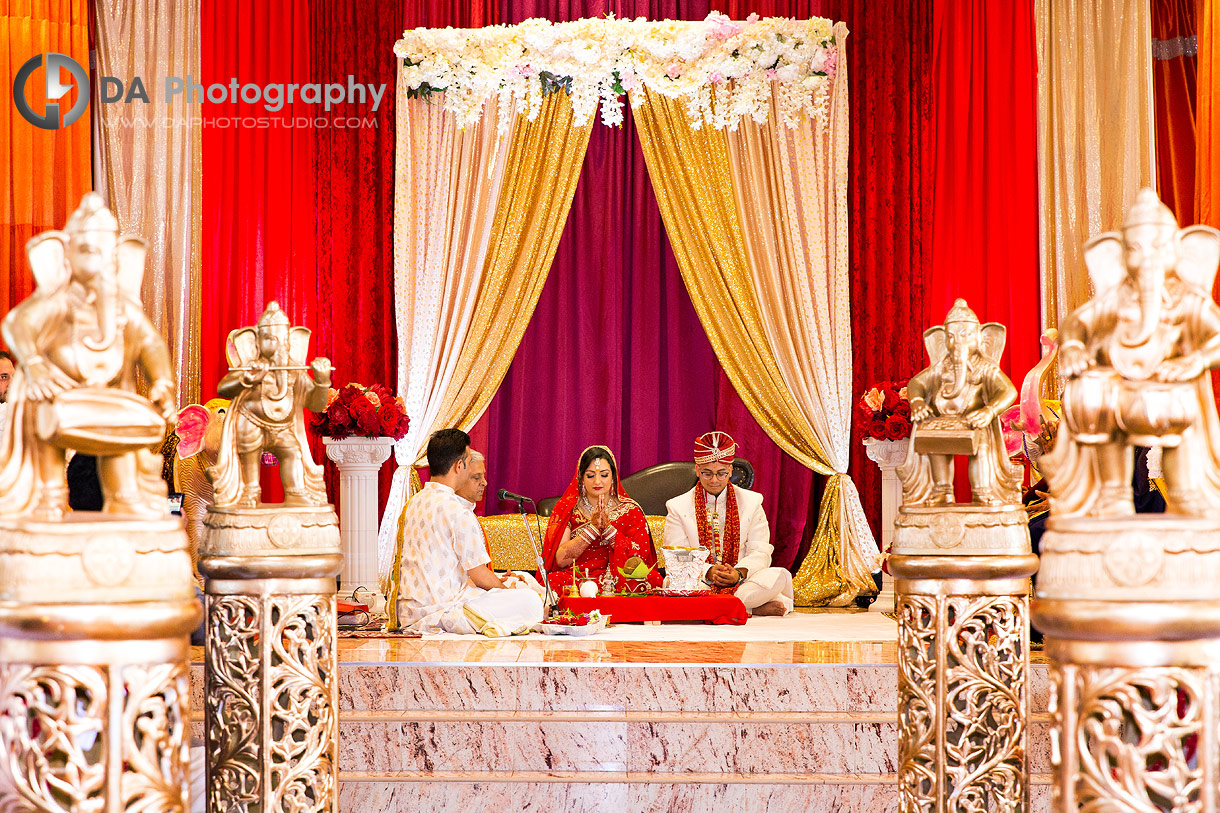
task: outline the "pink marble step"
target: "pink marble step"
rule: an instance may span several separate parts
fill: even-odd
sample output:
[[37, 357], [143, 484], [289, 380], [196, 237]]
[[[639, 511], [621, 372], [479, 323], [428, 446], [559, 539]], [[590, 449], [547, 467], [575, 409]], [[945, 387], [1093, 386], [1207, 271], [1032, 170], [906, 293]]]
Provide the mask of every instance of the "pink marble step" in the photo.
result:
[[[366, 811], [403, 811], [426, 810], [436, 813], [468, 813], [485, 810], [560, 810], [572, 813], [590, 813], [606, 811], [665, 811], [669, 813], [702, 813], [716, 809], [744, 813], [884, 813], [897, 810], [897, 791], [891, 776], [884, 783], [816, 784], [804, 780], [787, 783], [747, 782], [710, 782], [702, 784], [667, 784], [643, 782], [630, 778], [614, 783], [549, 781], [524, 776], [518, 781], [484, 783], [461, 779], [389, 784], [378, 781], [345, 781], [340, 784], [340, 809]], [[1043, 813], [1050, 810], [1051, 793], [1048, 784], [1032, 785], [1030, 813]]]
[[[621, 664], [554, 665], [416, 664], [407, 663], [373, 664], [340, 663], [339, 668], [340, 709], [347, 710], [382, 711], [507, 711], [530, 710], [559, 711], [643, 711], [776, 712], [803, 711], [897, 712], [897, 665], [778, 664], [773, 666], [695, 665], [672, 666]], [[1045, 663], [1031, 666], [1030, 685], [1031, 711], [1046, 712], [1050, 686]], [[202, 664], [191, 666], [192, 707], [202, 708]]]
[[[625, 664], [343, 663], [339, 664], [341, 807], [358, 811], [512, 809], [615, 810], [707, 810], [713, 806], [744, 810], [882, 811], [895, 809], [897, 667], [893, 664], [657, 665]], [[1031, 810], [1048, 810], [1049, 753], [1046, 665], [1031, 667], [1030, 768], [1036, 776]], [[192, 670], [193, 703], [197, 713], [202, 707], [201, 666]]]

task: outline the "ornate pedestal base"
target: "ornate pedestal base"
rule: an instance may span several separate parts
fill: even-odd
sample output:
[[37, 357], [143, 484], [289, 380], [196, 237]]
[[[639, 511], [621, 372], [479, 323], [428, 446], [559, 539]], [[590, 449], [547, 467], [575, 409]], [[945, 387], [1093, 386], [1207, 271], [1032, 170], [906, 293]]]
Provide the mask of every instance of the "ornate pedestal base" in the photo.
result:
[[0, 520], [0, 732], [0, 810], [53, 811], [188, 810], [189, 703], [188, 636], [201, 617], [193, 594], [186, 536], [180, 521], [98, 520], [96, 514], [77, 513], [56, 524]]
[[337, 522], [332, 509], [268, 507], [209, 511], [198, 569], [206, 577], [205, 732], [207, 743], [207, 810], [267, 810], [337, 811], [337, 718], [335, 576], [342, 567]]
[[[994, 528], [1009, 528], [1002, 522], [983, 521], [983, 515], [1007, 515], [1012, 509], [983, 509], [973, 506], [950, 506], [927, 513], [921, 509], [900, 514], [890, 569], [895, 578], [899, 623], [899, 785], [900, 811], [1027, 810], [1029, 801], [1027, 753], [1029, 615], [1028, 604], [1029, 576], [1037, 570], [1038, 559], [1029, 551], [1027, 527], [1023, 524], [1001, 534], [1016, 550], [988, 555], [956, 555], [957, 549], [978, 550], [996, 545]], [[924, 543], [940, 550], [940, 555], [909, 555], [898, 550], [925, 549]], [[1017, 530], [1025, 532], [1023, 553], [1016, 542]], [[958, 524], [951, 530], [941, 516]]]
[[1043, 570], [1033, 608], [1035, 623], [1045, 633], [1052, 680], [1054, 810], [1168, 810], [1213, 813], [1220, 810], [1220, 588], [1215, 576], [1220, 562], [1220, 520], [1144, 515], [1114, 520], [1051, 520], [1043, 540]]

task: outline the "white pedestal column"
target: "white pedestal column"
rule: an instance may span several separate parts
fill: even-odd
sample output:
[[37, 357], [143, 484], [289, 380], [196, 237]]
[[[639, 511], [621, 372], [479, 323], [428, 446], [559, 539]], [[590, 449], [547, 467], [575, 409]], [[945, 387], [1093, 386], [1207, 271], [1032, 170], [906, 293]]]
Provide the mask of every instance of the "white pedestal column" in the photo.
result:
[[[893, 541], [894, 525], [902, 499], [902, 487], [895, 470], [906, 460], [909, 439], [895, 441], [870, 439], [864, 441], [867, 456], [879, 466], [882, 474], [881, 492], [882, 497], [881, 548], [883, 553], [889, 549]], [[881, 612], [893, 612], [895, 608], [894, 580], [891, 574], [883, 573], [882, 587], [877, 599], [870, 607], [870, 611]]]
[[[392, 451], [393, 440], [387, 437], [334, 439], [327, 437], [324, 441], [328, 458], [336, 463], [340, 473], [341, 543], [344, 561], [340, 575], [342, 595], [349, 595], [356, 587], [363, 587], [377, 594], [371, 604], [379, 605], [383, 599], [380, 594], [377, 569], [378, 497], [378, 473]], [[381, 606], [370, 606], [373, 611], [379, 611]]]

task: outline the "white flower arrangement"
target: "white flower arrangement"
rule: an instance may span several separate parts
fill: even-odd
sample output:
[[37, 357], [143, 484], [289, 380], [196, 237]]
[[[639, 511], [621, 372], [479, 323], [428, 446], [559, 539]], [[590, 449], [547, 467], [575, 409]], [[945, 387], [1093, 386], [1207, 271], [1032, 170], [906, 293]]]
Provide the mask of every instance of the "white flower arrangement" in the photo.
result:
[[393, 50], [405, 63], [402, 74], [409, 96], [427, 96], [443, 90], [443, 104], [463, 128], [478, 121], [490, 96], [524, 109], [532, 121], [538, 115], [545, 94], [561, 90], [569, 94], [577, 125], [589, 123], [600, 105], [603, 124], [620, 126], [625, 118], [621, 96], [626, 93], [633, 107], [642, 102], [642, 87], [669, 98], [684, 99], [693, 127], [708, 125], [735, 130], [743, 116], [761, 124], [771, 116], [772, 97], [779, 123], [790, 128], [806, 115], [824, 123], [839, 50], [828, 19], [759, 18], [755, 13], [742, 22], [713, 11], [704, 21], [663, 22], [609, 18], [557, 23], [535, 18], [514, 26], [494, 26], [478, 29], [418, 29], [406, 31]]

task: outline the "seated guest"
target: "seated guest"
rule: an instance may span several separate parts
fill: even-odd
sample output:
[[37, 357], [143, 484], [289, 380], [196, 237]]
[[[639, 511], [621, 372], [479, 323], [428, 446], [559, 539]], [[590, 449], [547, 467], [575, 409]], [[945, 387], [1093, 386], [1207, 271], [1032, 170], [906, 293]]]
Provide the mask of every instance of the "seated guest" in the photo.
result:
[[711, 551], [705, 580], [717, 592], [734, 592], [753, 615], [785, 615], [793, 610], [793, 590], [791, 574], [786, 569], [771, 566], [772, 545], [762, 495], [731, 484], [732, 463], [736, 452], [736, 443], [724, 432], [709, 432], [695, 441], [695, 464], [699, 481], [692, 490], [668, 501], [665, 534], [665, 547], [705, 548]]
[[617, 590], [626, 590], [639, 584], [634, 579], [630, 586], [620, 571], [635, 557], [652, 568], [645, 580], [654, 587], [661, 587], [661, 576], [655, 567], [657, 561], [642, 509], [621, 489], [616, 461], [610, 450], [603, 446], [591, 446], [581, 454], [575, 476], [550, 516], [544, 547], [544, 559], [551, 588], [558, 594], [572, 583], [572, 566], [577, 567], [581, 581], [588, 578], [601, 583], [602, 576], [609, 570]]
[[543, 620], [542, 597], [530, 589], [511, 589], [492, 571], [483, 533], [474, 512], [471, 497], [481, 496], [482, 486], [470, 487], [473, 476], [469, 435], [455, 428], [434, 432], [426, 448], [431, 480], [407, 504], [402, 519], [402, 567], [399, 585], [398, 616], [405, 630], [422, 633], [448, 632], [469, 634], [478, 632], [493, 636], [513, 634]]

